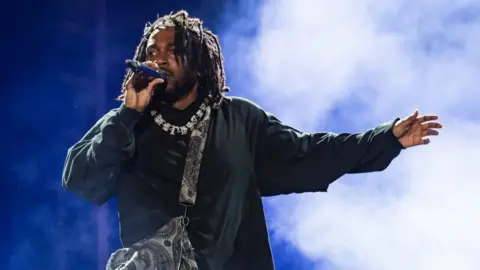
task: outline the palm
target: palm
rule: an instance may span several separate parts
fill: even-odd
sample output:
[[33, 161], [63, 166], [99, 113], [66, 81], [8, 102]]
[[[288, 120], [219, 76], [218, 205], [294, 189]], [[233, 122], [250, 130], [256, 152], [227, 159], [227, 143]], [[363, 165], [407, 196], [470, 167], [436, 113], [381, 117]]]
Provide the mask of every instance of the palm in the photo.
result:
[[137, 105], [142, 108], [144, 107], [149, 103], [150, 99], [150, 93], [147, 92], [147, 90], [143, 90], [136, 94]]
[[416, 121], [407, 132], [404, 136], [399, 139], [400, 143], [406, 148], [422, 144], [426, 144], [429, 143], [429, 139], [424, 139], [424, 137], [430, 135], [425, 132], [424, 134], [424, 129], [421, 124], [417, 121]]
[[126, 93], [124, 102], [130, 107], [134, 108], [140, 111], [143, 111], [144, 109], [149, 103], [151, 96], [149, 92], [145, 89], [140, 91], [141, 92], [137, 92], [133, 89], [128, 89]]

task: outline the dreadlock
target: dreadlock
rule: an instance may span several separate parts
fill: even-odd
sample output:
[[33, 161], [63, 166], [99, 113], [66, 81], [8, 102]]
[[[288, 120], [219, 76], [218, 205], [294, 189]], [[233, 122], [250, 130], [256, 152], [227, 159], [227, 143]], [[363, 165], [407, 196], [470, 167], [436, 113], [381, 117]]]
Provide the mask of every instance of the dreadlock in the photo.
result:
[[[200, 75], [199, 80], [199, 91], [209, 98], [209, 102], [216, 107], [226, 98], [224, 94], [230, 90], [226, 85], [226, 77], [223, 63], [224, 59], [222, 54], [218, 37], [212, 33], [209, 29], [203, 27], [203, 22], [197, 18], [191, 18], [186, 11], [182, 10], [174, 14], [172, 13], [162, 17], [158, 17], [154, 23], [147, 23], [144, 29], [144, 33], [139, 45], [137, 46], [134, 58], [135, 61], [143, 62], [146, 61], [146, 48], [148, 39], [154, 30], [160, 27], [175, 27], [175, 54], [182, 59], [182, 64], [186, 64], [198, 71]], [[125, 94], [126, 81], [133, 75], [133, 72], [127, 69], [122, 86], [121, 99]]]

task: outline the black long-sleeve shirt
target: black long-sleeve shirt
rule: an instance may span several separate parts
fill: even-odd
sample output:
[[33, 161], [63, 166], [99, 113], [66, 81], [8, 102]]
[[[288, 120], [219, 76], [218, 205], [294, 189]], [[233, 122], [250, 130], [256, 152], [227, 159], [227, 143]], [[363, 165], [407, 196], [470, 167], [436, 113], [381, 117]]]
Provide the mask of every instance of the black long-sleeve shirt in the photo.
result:
[[[199, 175], [197, 203], [189, 213], [190, 221], [188, 233], [196, 252], [200, 270], [265, 270], [274, 269], [261, 197], [293, 193], [326, 191], [329, 185], [344, 174], [384, 170], [403, 148], [392, 134], [392, 127], [396, 120], [360, 134], [303, 133], [283, 124], [277, 119], [246, 99], [233, 98], [212, 112], [210, 128]], [[178, 199], [189, 136], [173, 135], [168, 134], [155, 124], [148, 112], [141, 114], [122, 105], [119, 109], [114, 109], [101, 118], [83, 138], [68, 150], [63, 177], [63, 186], [79, 196], [95, 204], [102, 204], [117, 195], [122, 243], [126, 247], [152, 234], [170, 219], [182, 214]], [[183, 111], [167, 108], [161, 113], [169, 122], [182, 126], [199, 106], [195, 103]]]

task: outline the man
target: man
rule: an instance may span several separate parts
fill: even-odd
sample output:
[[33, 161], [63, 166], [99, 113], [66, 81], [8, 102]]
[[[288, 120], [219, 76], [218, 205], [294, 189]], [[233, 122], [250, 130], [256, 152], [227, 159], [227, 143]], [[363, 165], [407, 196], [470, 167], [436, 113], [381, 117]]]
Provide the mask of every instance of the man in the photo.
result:
[[226, 97], [227, 89], [220, 46], [216, 36], [203, 27], [200, 20], [189, 17], [185, 10], [158, 19], [147, 27], [133, 58], [169, 75], [166, 83], [161, 79], [152, 80], [128, 71], [122, 89], [122, 105], [103, 116], [81, 140], [68, 150], [62, 183], [66, 189], [95, 204], [103, 204], [115, 195], [118, 199], [121, 238], [124, 247], [111, 255], [107, 269], [190, 269], [213, 270], [228, 269], [265, 270], [274, 268], [268, 237], [261, 197], [294, 193], [326, 191], [329, 185], [344, 174], [379, 171], [384, 170], [402, 149], [429, 143], [427, 136], [438, 134], [439, 123], [435, 122], [436, 116], [418, 116], [418, 111], [403, 120], [397, 119], [361, 134], [303, 133], [285, 125], [253, 103], [245, 99]]

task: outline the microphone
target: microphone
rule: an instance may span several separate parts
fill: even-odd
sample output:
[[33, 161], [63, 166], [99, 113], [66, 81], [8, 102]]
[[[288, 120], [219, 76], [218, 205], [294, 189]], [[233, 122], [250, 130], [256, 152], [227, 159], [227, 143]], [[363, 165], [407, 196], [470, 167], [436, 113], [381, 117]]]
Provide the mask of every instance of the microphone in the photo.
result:
[[150, 67], [143, 63], [129, 59], [125, 61], [125, 62], [128, 68], [134, 72], [135, 73], [143, 73], [151, 77], [156, 78], [160, 78], [164, 80], [166, 85], [167, 80], [167, 76], [164, 72], [158, 71]]

